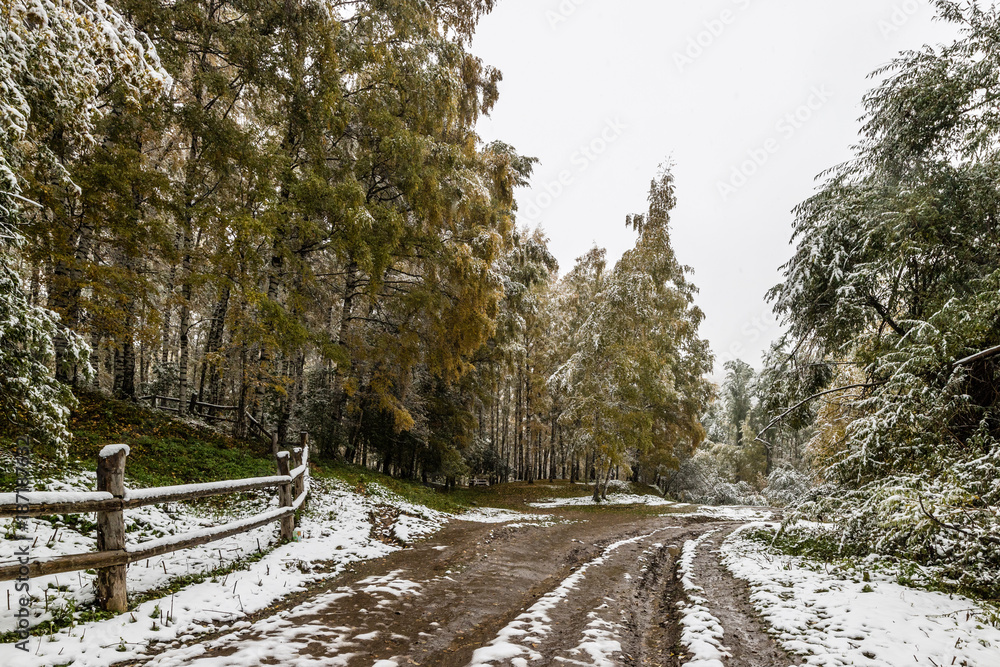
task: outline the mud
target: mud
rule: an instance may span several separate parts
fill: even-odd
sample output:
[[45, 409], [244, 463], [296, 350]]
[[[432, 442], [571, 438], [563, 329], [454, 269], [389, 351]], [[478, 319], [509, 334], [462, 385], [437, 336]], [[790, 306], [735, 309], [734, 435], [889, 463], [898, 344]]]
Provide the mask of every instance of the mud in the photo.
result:
[[[547, 527], [520, 527], [454, 522], [428, 540], [379, 560], [360, 563], [344, 574], [259, 615], [250, 629], [199, 639], [204, 650], [182, 664], [240, 665], [289, 664], [289, 651], [296, 655], [295, 663], [368, 667], [378, 664], [466, 667], [482, 647], [508, 654], [488, 661], [492, 665], [659, 665], [678, 667], [689, 657], [680, 641], [678, 603], [685, 595], [677, 577], [676, 559], [685, 542], [710, 531], [724, 529], [701, 546], [694, 568], [714, 614], [721, 620], [733, 655], [725, 667], [797, 664], [778, 648], [752, 610], [745, 585], [731, 577], [718, 561], [717, 546], [738, 524], [666, 516], [652, 517], [610, 509], [602, 512], [555, 512], [567, 522]], [[525, 625], [524, 618], [543, 608], [537, 623]], [[389, 517], [384, 515], [375, 525], [383, 532]]]

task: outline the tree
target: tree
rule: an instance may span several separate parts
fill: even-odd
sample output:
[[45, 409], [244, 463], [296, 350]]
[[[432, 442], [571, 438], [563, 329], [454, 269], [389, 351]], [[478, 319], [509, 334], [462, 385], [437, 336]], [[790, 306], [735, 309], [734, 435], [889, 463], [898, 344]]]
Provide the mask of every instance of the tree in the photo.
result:
[[672, 173], [665, 167], [650, 186], [648, 213], [628, 217], [626, 224], [638, 233], [637, 245], [623, 256], [608, 277], [579, 336], [580, 347], [557, 374], [556, 382], [569, 396], [568, 418], [580, 425], [580, 436], [596, 455], [598, 475], [594, 498], [604, 495], [613, 470], [622, 469], [629, 476], [632, 464], [657, 469], [676, 463], [676, 454], [699, 444], [705, 436], [698, 418], [707, 406], [712, 390], [704, 377], [712, 361], [707, 342], [696, 336], [703, 314], [694, 304], [695, 287], [686, 279], [690, 270], [678, 263], [671, 246], [669, 232], [670, 212], [676, 204]]
[[[25, 182], [22, 173], [42, 163], [60, 167], [48, 139], [57, 131], [63, 153], [81, 150], [92, 141], [91, 132], [103, 113], [94, 105], [99, 88], [115, 80], [131, 104], [139, 104], [160, 91], [167, 79], [148, 40], [103, 1], [89, 5], [71, 0], [58, 0], [44, 5], [14, 0], [4, 5], [0, 44], [0, 212], [0, 388], [0, 407], [11, 425], [63, 448], [69, 436], [65, 426], [74, 397], [52, 372], [76, 364], [85, 375], [89, 371], [87, 347], [79, 337], [59, 323], [57, 314], [32, 304], [25, 295], [14, 268], [23, 239], [19, 228], [24, 218], [24, 206], [35, 209], [39, 205], [20, 196]], [[72, 184], [71, 173], [62, 169], [62, 181]]]
[[785, 269], [785, 281], [771, 292], [777, 310], [786, 317], [796, 349], [811, 350], [828, 369], [824, 379], [828, 390], [810, 395], [809, 382], [801, 383], [801, 407], [815, 415], [814, 400], [822, 398], [814, 443], [824, 465], [823, 475], [837, 486], [802, 511], [840, 517], [841, 543], [906, 556], [941, 568], [945, 575], [973, 588], [988, 589], [1000, 563], [989, 549], [987, 536], [995, 532], [1000, 445], [1000, 380], [994, 354], [969, 356], [1000, 345], [998, 286], [1000, 191], [996, 186], [1000, 122], [995, 109], [1000, 90], [996, 77], [1000, 62], [996, 46], [1000, 12], [971, 3], [937, 0], [939, 16], [958, 25], [963, 35], [951, 45], [905, 52], [879, 73], [885, 80], [865, 97], [865, 124], [853, 159], [832, 171], [820, 191], [798, 208], [795, 226], [796, 253]]

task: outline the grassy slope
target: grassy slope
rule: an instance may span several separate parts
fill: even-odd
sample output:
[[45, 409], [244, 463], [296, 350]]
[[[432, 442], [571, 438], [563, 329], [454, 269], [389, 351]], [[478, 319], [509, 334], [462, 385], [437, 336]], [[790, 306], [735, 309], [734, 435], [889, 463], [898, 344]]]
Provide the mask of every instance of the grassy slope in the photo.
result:
[[196, 483], [276, 474], [269, 452], [262, 445], [240, 442], [209, 429], [191, 426], [164, 413], [127, 402], [112, 400], [96, 394], [80, 394], [80, 406], [74, 411], [71, 424], [74, 440], [70, 448], [70, 457], [91, 469], [96, 465], [96, 455], [105, 444], [127, 443], [131, 448], [126, 467], [126, 475], [132, 486], [143, 487]]

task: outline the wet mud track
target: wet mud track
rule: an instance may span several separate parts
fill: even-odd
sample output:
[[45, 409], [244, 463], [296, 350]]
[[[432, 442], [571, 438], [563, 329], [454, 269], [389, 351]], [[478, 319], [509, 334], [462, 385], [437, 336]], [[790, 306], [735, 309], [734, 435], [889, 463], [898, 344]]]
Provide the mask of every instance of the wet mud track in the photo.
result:
[[794, 664], [774, 644], [751, 609], [744, 587], [719, 565], [714, 549], [739, 524], [696, 521], [674, 517], [641, 517], [610, 511], [598, 513], [561, 513], [568, 522], [544, 527], [454, 522], [430, 539], [384, 558], [361, 563], [324, 586], [295, 597], [250, 623], [188, 646], [168, 650], [145, 663], [159, 667], [187, 665], [206, 667], [269, 665], [368, 667], [416, 666], [465, 667], [471, 665], [680, 666], [688, 656], [681, 640], [678, 604], [685, 596], [677, 576], [677, 558], [685, 543], [711, 531], [719, 531], [700, 548], [695, 569], [706, 573], [705, 585], [715, 614], [736, 646], [726, 667]]

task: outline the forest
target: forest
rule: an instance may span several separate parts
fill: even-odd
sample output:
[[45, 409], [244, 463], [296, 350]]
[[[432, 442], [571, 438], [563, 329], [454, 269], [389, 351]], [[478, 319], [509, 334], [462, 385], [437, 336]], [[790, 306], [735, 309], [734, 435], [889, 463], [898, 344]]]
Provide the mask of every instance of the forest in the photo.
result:
[[[654, 176], [647, 211], [621, 220], [638, 238], [635, 248], [611, 268], [596, 247], [562, 278], [542, 232], [518, 226], [514, 191], [528, 182], [534, 162], [503, 143], [482, 144], [474, 125], [495, 104], [500, 74], [468, 51], [477, 20], [493, 3], [478, 1], [359, 3], [127, 1], [97, 5], [71, 36], [77, 41], [43, 71], [69, 81], [33, 82], [34, 71], [11, 69], [5, 77], [19, 96], [5, 99], [6, 202], [10, 228], [5, 265], [8, 293], [53, 333], [47, 403], [29, 386], [4, 392], [5, 411], [40, 439], [64, 439], [62, 411], [74, 401], [67, 387], [133, 401], [150, 394], [174, 398], [181, 418], [195, 402], [236, 407], [233, 434], [247, 438], [251, 422], [274, 431], [282, 443], [308, 430], [324, 455], [402, 476], [454, 480], [473, 473], [502, 481], [554, 477], [603, 480], [635, 474], [650, 482], [703, 439], [699, 419], [712, 392], [704, 376], [712, 364], [687, 271], [672, 254], [668, 225], [675, 195], [669, 167]], [[47, 58], [44, 30], [57, 31], [83, 4], [66, 1], [47, 8], [16, 1], [7, 8], [28, 61]]]
[[286, 440], [307, 429], [325, 457], [450, 486], [471, 475], [500, 481], [552, 479], [593, 482], [597, 498], [616, 477], [656, 485], [666, 494], [704, 502], [791, 504], [794, 516], [834, 524], [840, 551], [909, 558], [972, 590], [993, 590], [1000, 561], [996, 528], [1000, 491], [1000, 190], [1000, 113], [1000, 13], [975, 3], [935, 1], [939, 18], [962, 29], [954, 44], [908, 51], [875, 73], [852, 158], [822, 174], [816, 193], [793, 211], [794, 254], [769, 297], [786, 330], [757, 371], [744, 362], [727, 363], [720, 388], [707, 379], [714, 365], [691, 272], [672, 251], [670, 223], [678, 195], [669, 161], [654, 175], [641, 211], [609, 222], [637, 240], [613, 265], [597, 247], [568, 267], [558, 267], [543, 231], [519, 225], [514, 193], [527, 184], [536, 161], [504, 143], [482, 143], [474, 128], [496, 103], [501, 74], [470, 52], [471, 37], [493, 1], [119, 0], [99, 2], [7, 0], [0, 52], [0, 200], [4, 251], [0, 279], [0, 399], [6, 430], [64, 444], [74, 392], [97, 391], [128, 401], [150, 394], [175, 397], [183, 418], [191, 401], [238, 407], [232, 433], [248, 438], [250, 417]]

